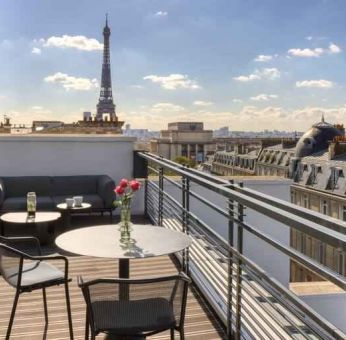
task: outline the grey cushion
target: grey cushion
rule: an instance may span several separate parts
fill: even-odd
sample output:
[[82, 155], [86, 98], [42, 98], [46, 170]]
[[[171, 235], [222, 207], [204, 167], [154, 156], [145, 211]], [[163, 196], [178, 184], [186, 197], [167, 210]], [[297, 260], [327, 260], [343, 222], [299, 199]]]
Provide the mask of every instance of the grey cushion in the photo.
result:
[[98, 182], [98, 193], [101, 197], [103, 200], [106, 209], [107, 208], [111, 208], [113, 207], [113, 203], [116, 198], [116, 196], [114, 192], [115, 187], [115, 183], [114, 182], [110, 177], [106, 175], [103, 175], [99, 177]]
[[[104, 208], [104, 204], [102, 199], [99, 195], [95, 194], [83, 194], [83, 202], [89, 203], [92, 205], [92, 209], [95, 209]], [[59, 196], [55, 196], [52, 198], [56, 207], [57, 204], [64, 203], [66, 199], [67, 198], [72, 198], [72, 195], [67, 195], [69, 196], [63, 195]]]
[[[64, 273], [49, 263], [47, 262], [32, 262], [24, 264], [22, 274], [22, 278], [21, 285], [22, 287], [26, 286], [30, 286], [46, 282], [57, 280], [64, 280]], [[6, 270], [6, 276], [7, 280], [10, 284], [14, 286], [17, 284], [18, 274], [18, 267]]]
[[46, 176], [25, 176], [23, 177], [2, 177], [3, 182], [6, 189], [5, 197], [21, 197], [25, 196], [26, 198], [27, 193], [32, 191], [36, 193], [37, 196], [50, 196], [51, 188], [51, 181], [50, 177]]
[[[26, 196], [24, 197], [16, 197], [6, 198], [1, 208], [5, 211], [18, 210], [26, 210], [27, 206], [27, 201]], [[37, 210], [50, 210], [55, 208], [55, 206], [54, 202], [52, 198], [48, 196], [38, 196], [37, 199]]]
[[175, 320], [172, 308], [167, 300], [163, 298], [152, 298], [150, 299], [128, 301], [97, 301], [92, 303], [92, 308], [94, 315], [95, 326], [99, 329], [119, 334], [134, 335], [143, 332], [147, 332], [155, 330], [160, 330], [172, 328], [175, 324]]
[[52, 177], [52, 186], [51, 195], [54, 196], [69, 196], [69, 197], [78, 195], [91, 194], [97, 194], [97, 182], [98, 176], [58, 176], [56, 177]]

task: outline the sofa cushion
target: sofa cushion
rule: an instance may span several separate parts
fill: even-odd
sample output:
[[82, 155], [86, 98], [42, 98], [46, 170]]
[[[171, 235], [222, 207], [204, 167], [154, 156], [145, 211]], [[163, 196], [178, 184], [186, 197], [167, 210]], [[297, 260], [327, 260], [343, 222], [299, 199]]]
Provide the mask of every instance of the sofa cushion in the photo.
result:
[[[2, 206], [2, 210], [6, 211], [25, 210], [26, 210], [27, 206], [27, 202], [26, 197], [9, 197], [11, 198], [6, 198]], [[47, 196], [38, 196], [37, 199], [37, 210], [48, 210], [56, 208], [54, 202], [51, 197]]]
[[[104, 204], [102, 199], [99, 195], [95, 194], [86, 194], [81, 196], [83, 196], [83, 202], [89, 203], [92, 205], [91, 209], [95, 209], [104, 208]], [[72, 196], [60, 195], [62, 196], [55, 196], [52, 198], [54, 202], [55, 206], [61, 203], [64, 203], [67, 197], [68, 198], [72, 198]]]
[[52, 186], [51, 195], [54, 196], [69, 196], [69, 197], [78, 195], [91, 194], [97, 194], [97, 184], [98, 176], [57, 176], [51, 178], [52, 182]]
[[51, 188], [51, 181], [50, 177], [46, 176], [25, 176], [23, 177], [2, 177], [3, 182], [5, 187], [5, 196], [10, 198], [15, 197], [22, 197], [26, 196], [28, 192], [35, 192], [37, 196], [50, 196]]

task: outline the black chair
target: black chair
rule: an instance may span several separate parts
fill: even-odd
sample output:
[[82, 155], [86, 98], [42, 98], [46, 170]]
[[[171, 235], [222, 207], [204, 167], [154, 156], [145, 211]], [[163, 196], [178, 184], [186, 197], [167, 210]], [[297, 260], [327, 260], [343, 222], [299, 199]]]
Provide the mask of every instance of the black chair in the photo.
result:
[[82, 291], [87, 305], [85, 339], [89, 339], [89, 325], [91, 332], [91, 339], [94, 340], [97, 335], [102, 332], [112, 336], [138, 338], [143, 338], [167, 330], [171, 330], [171, 339], [174, 339], [174, 330], [180, 331], [180, 339], [184, 339], [184, 323], [189, 279], [184, 273], [178, 275], [165, 277], [142, 279], [98, 279], [87, 282], [83, 282], [81, 277], [78, 278], [78, 284]]
[[[73, 339], [72, 319], [71, 314], [69, 293], [68, 284], [71, 280], [68, 277], [68, 261], [66, 257], [62, 256], [42, 256], [39, 240], [34, 237], [0, 237], [0, 272], [4, 279], [8, 284], [16, 289], [14, 301], [7, 330], [6, 339], [9, 340], [14, 319], [19, 296], [22, 293], [30, 292], [41, 288], [43, 292], [43, 301], [45, 321], [45, 331], [47, 330], [48, 324], [48, 315], [46, 293], [46, 288], [52, 286], [64, 284], [65, 290], [69, 327], [70, 339]], [[64, 271], [60, 270], [47, 261], [59, 260], [64, 261]]]

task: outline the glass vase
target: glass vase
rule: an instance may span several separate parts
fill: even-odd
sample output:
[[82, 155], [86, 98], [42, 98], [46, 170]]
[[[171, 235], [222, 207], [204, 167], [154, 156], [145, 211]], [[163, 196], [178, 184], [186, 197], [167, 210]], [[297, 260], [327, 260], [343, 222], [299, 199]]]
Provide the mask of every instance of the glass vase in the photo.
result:
[[35, 218], [36, 212], [36, 196], [35, 192], [28, 192], [27, 195], [27, 213], [29, 218]]
[[132, 243], [131, 234], [132, 229], [131, 226], [131, 212], [130, 205], [126, 205], [121, 208], [120, 215], [120, 229], [119, 227], [120, 235], [120, 242], [123, 244], [128, 244]]

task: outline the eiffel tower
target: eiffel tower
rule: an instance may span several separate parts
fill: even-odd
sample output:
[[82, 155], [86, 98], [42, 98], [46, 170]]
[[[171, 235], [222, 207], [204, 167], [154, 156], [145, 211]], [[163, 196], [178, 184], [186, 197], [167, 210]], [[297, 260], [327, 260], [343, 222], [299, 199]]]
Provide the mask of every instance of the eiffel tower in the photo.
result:
[[102, 73], [101, 86], [99, 100], [97, 106], [96, 121], [103, 121], [103, 115], [108, 114], [111, 121], [116, 122], [118, 119], [116, 115], [115, 109], [115, 105], [113, 102], [112, 89], [111, 76], [110, 53], [110, 37], [111, 33], [110, 29], [108, 25], [108, 17], [106, 13], [106, 21], [105, 26], [103, 30], [104, 42], [103, 56]]

